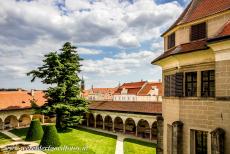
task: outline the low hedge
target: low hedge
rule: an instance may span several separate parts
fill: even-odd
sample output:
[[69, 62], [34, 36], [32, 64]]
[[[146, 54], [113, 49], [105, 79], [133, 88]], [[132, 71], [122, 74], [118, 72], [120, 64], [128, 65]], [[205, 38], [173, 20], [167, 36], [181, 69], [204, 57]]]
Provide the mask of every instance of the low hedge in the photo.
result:
[[44, 134], [40, 143], [40, 146], [45, 147], [57, 147], [61, 145], [61, 143], [58, 135], [57, 130], [54, 124], [50, 125], [48, 125], [44, 126]]
[[40, 140], [42, 138], [43, 134], [43, 129], [41, 125], [39, 120], [37, 119], [33, 119], [35, 120], [32, 120], [28, 131], [26, 137], [26, 139], [24, 140], [29, 141], [33, 141]]

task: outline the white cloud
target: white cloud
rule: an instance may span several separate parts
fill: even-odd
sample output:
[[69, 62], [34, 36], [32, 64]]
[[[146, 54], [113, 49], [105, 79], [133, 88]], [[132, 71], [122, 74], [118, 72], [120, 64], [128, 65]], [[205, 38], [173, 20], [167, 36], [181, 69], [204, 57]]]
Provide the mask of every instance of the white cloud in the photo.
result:
[[102, 50], [98, 50], [85, 48], [77, 48], [78, 53], [84, 55], [97, 55], [102, 53]]
[[[30, 1], [0, 0], [0, 55], [0, 79], [26, 78], [25, 72], [35, 68], [41, 64], [43, 55], [51, 51], [58, 50], [64, 42], [69, 41], [78, 46], [84, 46], [84, 48], [78, 48], [80, 54], [89, 55], [96, 55], [105, 56], [100, 60], [86, 59], [83, 63], [83, 70], [95, 83], [101, 79], [111, 82], [117, 75], [125, 81], [124, 77], [134, 79], [134, 76], [148, 74], [149, 70], [153, 66], [149, 63], [157, 53], [152, 52], [146, 47], [142, 50], [142, 44], [147, 42], [154, 42], [151, 47], [156, 49], [161, 30], [173, 22], [182, 10], [181, 6], [174, 2], [158, 5], [152, 0], [135, 0], [133, 4], [126, 1], [96, 0], [91, 2], [84, 0], [42, 0]], [[125, 50], [134, 47], [141, 51], [132, 52], [118, 52], [114, 56], [106, 57], [106, 50], [99, 47], [119, 48]], [[58, 7], [57, 2], [62, 3]], [[136, 72], [139, 70], [142, 74]]]
[[82, 62], [84, 64], [83, 65], [82, 69], [84, 73], [94, 73], [98, 75], [98, 76], [115, 75], [119, 76], [128, 74], [133, 72], [147, 65], [151, 66], [150, 62], [159, 54], [151, 51], [140, 51], [138, 52], [133, 52], [131, 53], [123, 52], [116, 55], [115, 54], [113, 58], [104, 58], [100, 60], [86, 60]]

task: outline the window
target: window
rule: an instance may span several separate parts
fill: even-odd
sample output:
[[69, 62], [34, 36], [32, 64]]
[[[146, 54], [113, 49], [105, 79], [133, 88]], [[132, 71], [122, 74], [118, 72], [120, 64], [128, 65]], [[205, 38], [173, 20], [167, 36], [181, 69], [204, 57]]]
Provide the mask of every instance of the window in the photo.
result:
[[195, 25], [191, 26], [191, 31], [190, 40], [192, 41], [201, 39], [206, 38], [206, 23], [204, 23], [206, 22]]
[[197, 94], [197, 72], [189, 72], [185, 74], [186, 78], [185, 76], [185, 95], [187, 96], [191, 96], [189, 97], [194, 96], [198, 95]]
[[202, 71], [201, 74], [201, 96], [206, 97], [214, 97], [215, 95], [215, 72], [214, 70], [210, 70], [208, 71]]
[[166, 76], [164, 78], [164, 96], [170, 96], [170, 75]]
[[175, 33], [172, 33], [172, 34], [168, 36], [168, 49], [169, 49], [175, 46]]
[[183, 72], [178, 72], [178, 73], [171, 75], [165, 76], [164, 79], [164, 96], [171, 96], [182, 97], [183, 95], [183, 76], [184, 78]]
[[198, 154], [207, 154], [207, 139], [208, 133], [203, 131], [197, 131], [196, 129], [195, 134], [195, 153]]

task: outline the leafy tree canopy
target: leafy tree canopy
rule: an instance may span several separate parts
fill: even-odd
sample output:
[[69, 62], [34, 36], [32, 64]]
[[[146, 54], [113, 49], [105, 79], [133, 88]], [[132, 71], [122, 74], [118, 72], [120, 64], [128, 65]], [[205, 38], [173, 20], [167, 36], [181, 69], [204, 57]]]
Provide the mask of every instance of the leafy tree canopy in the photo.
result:
[[80, 87], [80, 83], [81, 79], [78, 77], [78, 73], [80, 73], [80, 68], [81, 66], [80, 61], [84, 59], [80, 58], [77, 52], [77, 48], [73, 46], [67, 41], [60, 50], [60, 52], [50, 52], [49, 54], [45, 55], [43, 61], [43, 65], [39, 67], [35, 70], [30, 71], [27, 75], [32, 77], [32, 83], [36, 78], [40, 78], [43, 84], [51, 85], [46, 92], [45, 91], [48, 103], [40, 109], [42, 113], [48, 115], [56, 115], [56, 126], [58, 130], [63, 130], [70, 126], [76, 125], [81, 123], [83, 116], [88, 110], [88, 104], [80, 95], [81, 90]]

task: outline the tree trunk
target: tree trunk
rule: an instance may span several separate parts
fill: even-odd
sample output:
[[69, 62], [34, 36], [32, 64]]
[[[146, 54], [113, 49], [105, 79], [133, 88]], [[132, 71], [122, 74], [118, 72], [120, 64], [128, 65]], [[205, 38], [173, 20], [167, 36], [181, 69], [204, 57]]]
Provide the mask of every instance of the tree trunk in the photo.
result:
[[62, 115], [61, 114], [57, 114], [56, 117], [56, 127], [58, 131], [62, 130], [62, 123], [61, 125], [62, 121], [61, 123], [62, 119]]

